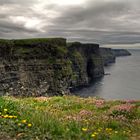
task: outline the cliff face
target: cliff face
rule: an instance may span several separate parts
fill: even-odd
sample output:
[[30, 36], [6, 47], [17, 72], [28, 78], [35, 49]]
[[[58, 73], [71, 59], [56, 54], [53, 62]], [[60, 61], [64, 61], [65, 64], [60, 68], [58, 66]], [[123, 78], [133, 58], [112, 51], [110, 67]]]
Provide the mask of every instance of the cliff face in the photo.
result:
[[113, 52], [116, 57], [121, 56], [128, 56], [132, 54], [128, 51], [129, 50], [124, 49], [112, 49]]
[[111, 63], [115, 63], [116, 59], [116, 58], [115, 54], [114, 54], [112, 49], [110, 48], [100, 48], [100, 53], [103, 59], [103, 62], [105, 66], [109, 65]]
[[38, 39], [16, 40], [0, 40], [0, 90], [6, 92], [11, 95], [30, 96], [42, 96], [50, 95], [48, 96], [68, 94], [70, 87], [82, 86], [87, 84], [91, 81], [95, 79], [94, 78], [103, 76], [104, 72], [103, 68], [102, 59], [99, 52], [99, 45], [95, 44], [90, 44], [72, 43], [67, 48], [66, 43], [66, 39], [60, 38], [56, 38], [52, 39]]
[[116, 59], [116, 57], [123, 56], [128, 56], [132, 54], [127, 50], [125, 49], [118, 49], [104, 48], [100, 48], [100, 53], [102, 57], [104, 65], [105, 66], [106, 66], [112, 63], [115, 63]]
[[72, 63], [73, 77], [71, 82], [71, 86], [72, 88], [89, 84], [92, 80], [93, 82], [95, 78], [102, 77], [104, 74], [103, 64], [101, 54], [100, 56], [99, 45], [97, 44], [83, 44], [76, 42], [77, 43], [72, 43], [68, 45], [69, 55], [70, 59]]

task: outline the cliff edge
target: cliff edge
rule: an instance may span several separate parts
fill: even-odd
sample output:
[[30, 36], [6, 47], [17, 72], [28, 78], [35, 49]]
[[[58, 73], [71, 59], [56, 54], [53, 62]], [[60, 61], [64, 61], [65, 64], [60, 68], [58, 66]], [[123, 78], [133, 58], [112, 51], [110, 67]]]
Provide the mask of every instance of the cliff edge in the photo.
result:
[[86, 85], [95, 78], [100, 77], [104, 75], [104, 71], [103, 67], [102, 58], [99, 52], [99, 44], [91, 44], [71, 43], [67, 46], [66, 39], [62, 38], [43, 38], [41, 39], [32, 39], [10, 40], [0, 40], [0, 89], [2, 94], [8, 94], [16, 96], [45, 96], [62, 95], [69, 94], [70, 89], [76, 87]]

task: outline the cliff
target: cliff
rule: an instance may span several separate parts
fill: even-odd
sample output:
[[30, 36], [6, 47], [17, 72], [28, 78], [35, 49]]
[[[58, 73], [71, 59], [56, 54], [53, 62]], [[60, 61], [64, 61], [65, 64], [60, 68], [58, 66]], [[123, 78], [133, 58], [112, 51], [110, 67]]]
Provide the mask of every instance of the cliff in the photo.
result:
[[106, 66], [112, 63], [115, 63], [116, 59], [116, 58], [115, 54], [114, 54], [112, 49], [110, 48], [100, 48], [100, 53], [102, 57], [104, 65]]
[[113, 52], [116, 57], [121, 56], [128, 56], [132, 54], [128, 51], [129, 50], [124, 49], [112, 49]]
[[103, 76], [104, 72], [103, 68], [102, 59], [99, 52], [99, 44], [90, 44], [72, 43], [67, 46], [66, 39], [60, 38], [49, 39], [34, 39], [12, 40], [0, 40], [0, 90], [4, 93], [16, 96], [48, 96], [69, 94], [69, 89], [80, 86], [86, 85], [95, 78]]
[[112, 63], [115, 63], [116, 59], [116, 57], [123, 56], [128, 56], [132, 54], [127, 50], [125, 49], [119, 49], [105, 48], [100, 48], [100, 55], [101, 55], [103, 60], [104, 66], [106, 66]]
[[77, 42], [73, 42], [75, 43], [70, 43], [67, 45], [68, 47], [69, 56], [72, 63], [73, 77], [72, 81], [71, 82], [71, 87], [74, 88], [81, 86], [87, 85], [88, 84], [96, 79], [96, 78], [101, 77], [104, 75], [103, 63], [102, 58], [100, 54], [99, 45], [97, 44], [84, 44]]

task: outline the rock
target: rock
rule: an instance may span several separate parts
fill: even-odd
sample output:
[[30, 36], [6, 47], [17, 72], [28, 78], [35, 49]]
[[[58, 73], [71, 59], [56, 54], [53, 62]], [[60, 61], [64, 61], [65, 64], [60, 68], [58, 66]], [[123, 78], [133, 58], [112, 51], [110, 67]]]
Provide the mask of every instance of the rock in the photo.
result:
[[121, 56], [130, 56], [131, 54], [128, 50], [124, 49], [112, 49], [113, 52], [116, 57]]
[[100, 48], [100, 52], [103, 59], [104, 66], [106, 66], [112, 63], [115, 63], [116, 59], [116, 58], [115, 54], [114, 54], [112, 49], [110, 48]]
[[104, 73], [102, 58], [100, 54], [99, 45], [97, 44], [91, 44], [73, 43], [67, 44], [66, 39], [60, 38], [50, 38], [48, 39], [33, 39], [11, 40], [0, 40], [0, 91], [4, 93], [9, 95], [20, 96], [46, 96], [63, 95], [70, 94], [70, 88], [74, 88], [76, 87], [88, 85], [92, 81], [93, 81], [98, 77], [103, 77]]
[[69, 56], [72, 63], [73, 76], [72, 79], [71, 85], [71, 89], [87, 85], [92, 81], [94, 81], [96, 78], [101, 77], [104, 75], [104, 71], [103, 67], [102, 58], [100, 54], [99, 47], [99, 45], [97, 44], [83, 44], [78, 42], [68, 43]]
[[[67, 94], [68, 89], [69, 85], [69, 76], [70, 78], [72, 73], [71, 68], [71, 64], [69, 63], [69, 59], [66, 59], [67, 56], [66, 39], [60, 38], [56, 38], [52, 39], [44, 39], [10, 40], [0, 40], [0, 90], [9, 93], [9, 95], [20, 96], [39, 96], [50, 95]], [[60, 78], [62, 82], [63, 81], [61, 84], [60, 80]]]

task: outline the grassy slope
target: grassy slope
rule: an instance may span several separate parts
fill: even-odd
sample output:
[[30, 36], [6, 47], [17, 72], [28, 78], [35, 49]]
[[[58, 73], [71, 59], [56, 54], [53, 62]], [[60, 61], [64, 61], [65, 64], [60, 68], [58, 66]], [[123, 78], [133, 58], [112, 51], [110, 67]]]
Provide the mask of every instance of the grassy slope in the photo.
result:
[[21, 139], [34, 140], [91, 140], [95, 139], [106, 140], [123, 140], [132, 139], [136, 140], [140, 139], [140, 101], [106, 101], [101, 99], [89, 98], [85, 99], [73, 96], [66, 96], [62, 97], [55, 97], [47, 98], [43, 97], [39, 98], [24, 98], [24, 99], [9, 97], [0, 97], [0, 139], [3, 140]]

